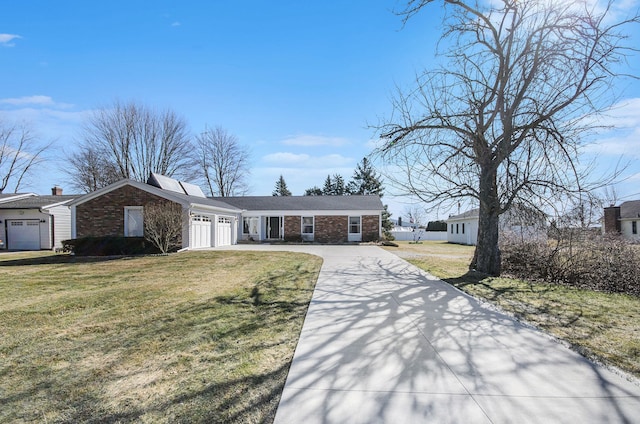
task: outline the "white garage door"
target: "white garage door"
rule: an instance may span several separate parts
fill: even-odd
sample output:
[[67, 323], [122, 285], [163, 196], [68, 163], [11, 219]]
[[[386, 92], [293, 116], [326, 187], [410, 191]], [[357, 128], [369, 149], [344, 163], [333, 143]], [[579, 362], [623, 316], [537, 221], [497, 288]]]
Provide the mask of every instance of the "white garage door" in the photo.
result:
[[218, 217], [217, 230], [216, 232], [217, 236], [217, 241], [216, 246], [227, 246], [232, 244], [231, 241], [232, 228], [231, 225], [231, 218], [223, 217]]
[[201, 215], [196, 215], [192, 217], [192, 227], [191, 248], [211, 247], [211, 221], [210, 217]]
[[40, 225], [39, 220], [7, 220], [7, 237], [8, 249], [15, 250], [40, 250]]

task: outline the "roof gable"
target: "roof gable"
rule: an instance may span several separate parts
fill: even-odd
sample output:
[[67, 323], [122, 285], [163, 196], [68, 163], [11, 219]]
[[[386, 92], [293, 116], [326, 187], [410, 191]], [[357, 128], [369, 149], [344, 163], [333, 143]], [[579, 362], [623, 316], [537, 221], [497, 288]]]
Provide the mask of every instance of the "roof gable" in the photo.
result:
[[31, 196], [25, 196], [10, 200], [0, 203], [0, 209], [46, 209], [54, 206], [67, 204], [79, 196], [75, 195], [46, 195], [42, 196], [35, 195]]
[[82, 196], [70, 202], [70, 206], [76, 206], [101, 196], [115, 190], [128, 185], [147, 192], [162, 198], [181, 204], [185, 207], [202, 206], [208, 208], [213, 208], [231, 212], [240, 212], [240, 210], [228, 203], [204, 197], [193, 196], [159, 188], [155, 186], [137, 181], [124, 179], [103, 188]]
[[640, 200], [636, 200], [632, 201], [628, 201], [624, 202], [620, 205], [620, 218], [625, 219], [640, 218]]

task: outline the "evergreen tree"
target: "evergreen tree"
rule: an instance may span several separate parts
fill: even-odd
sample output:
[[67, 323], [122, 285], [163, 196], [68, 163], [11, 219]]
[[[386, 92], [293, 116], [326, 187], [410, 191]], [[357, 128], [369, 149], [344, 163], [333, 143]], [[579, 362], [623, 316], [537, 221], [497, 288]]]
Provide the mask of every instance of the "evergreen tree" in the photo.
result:
[[383, 235], [384, 239], [389, 240], [393, 240], [394, 236], [390, 233], [393, 228], [393, 224], [391, 220], [391, 214], [388, 210], [388, 205], [384, 205], [384, 209], [381, 216], [382, 220], [382, 227]]
[[304, 194], [306, 196], [321, 196], [324, 194], [322, 189], [316, 186], [306, 190]]
[[272, 194], [274, 196], [291, 196], [292, 194], [287, 187], [287, 185], [282, 175], [281, 175], [276, 183], [275, 188]]
[[343, 195], [348, 194], [346, 188], [344, 179], [341, 175], [337, 174], [334, 174], [333, 179], [333, 194], [336, 195]]
[[362, 195], [377, 194], [382, 198], [382, 181], [379, 175], [376, 173], [368, 159], [365, 156], [357, 166], [352, 178], [348, 185], [348, 193], [353, 194]]
[[322, 190], [322, 194], [325, 195], [333, 195], [333, 182], [330, 175], [329, 174], [325, 180]]
[[341, 175], [337, 174], [332, 175], [334, 176], [328, 175], [324, 183], [322, 191], [322, 195], [343, 195], [348, 194], [344, 179]]

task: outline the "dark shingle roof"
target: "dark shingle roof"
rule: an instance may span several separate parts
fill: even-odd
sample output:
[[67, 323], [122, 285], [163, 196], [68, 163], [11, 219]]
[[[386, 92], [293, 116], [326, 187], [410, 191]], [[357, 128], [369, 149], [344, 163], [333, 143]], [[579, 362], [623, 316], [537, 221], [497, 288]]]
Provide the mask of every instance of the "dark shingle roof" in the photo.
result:
[[475, 208], [462, 213], [457, 215], [450, 215], [448, 219], [454, 220], [455, 219], [460, 219], [475, 218], [479, 217], [479, 208]]
[[172, 191], [171, 194], [173, 196], [182, 199], [187, 202], [191, 204], [199, 204], [218, 208], [225, 209], [235, 210], [240, 211], [240, 208], [230, 203], [225, 201], [226, 198], [209, 198], [178, 193]]
[[56, 196], [50, 195], [45, 195], [43, 196], [31, 196], [22, 198], [12, 201], [8, 201], [0, 204], [0, 209], [36, 209], [51, 205], [70, 201], [80, 196], [81, 195], [60, 195]]
[[30, 193], [0, 193], [0, 200], [13, 197], [19, 196], [23, 196], [28, 194]]
[[640, 218], [640, 200], [636, 200], [634, 201], [629, 201], [625, 202], [620, 205], [620, 218], [623, 219], [636, 218]]
[[352, 195], [348, 196], [254, 196], [232, 197], [217, 197], [212, 199], [223, 202], [241, 209], [256, 211], [265, 211], [270, 210], [276, 211], [292, 210], [290, 211], [335, 210], [353, 211], [360, 210], [383, 210], [384, 208], [380, 197], [376, 195]]

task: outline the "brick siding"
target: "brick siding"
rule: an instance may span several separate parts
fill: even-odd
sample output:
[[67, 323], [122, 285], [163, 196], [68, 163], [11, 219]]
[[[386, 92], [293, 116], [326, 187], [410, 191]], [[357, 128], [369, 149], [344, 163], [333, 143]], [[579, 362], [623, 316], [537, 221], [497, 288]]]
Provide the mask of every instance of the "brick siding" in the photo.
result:
[[301, 230], [301, 216], [284, 216], [284, 239], [288, 241], [302, 241]]
[[342, 243], [348, 241], [348, 216], [315, 216], [314, 241], [321, 243]]
[[131, 186], [127, 185], [81, 204], [76, 206], [76, 234], [78, 238], [90, 236], [124, 236], [124, 206], [144, 206], [151, 203], [173, 203], [167, 200]]
[[621, 226], [620, 217], [621, 211], [619, 206], [617, 207], [613, 206], [604, 208], [604, 232], [608, 234], [615, 234], [621, 232]]
[[362, 234], [362, 242], [369, 242], [378, 241], [380, 238], [379, 232], [380, 230], [379, 226], [380, 222], [380, 217], [376, 215], [371, 216], [362, 216], [362, 226], [361, 230]]

